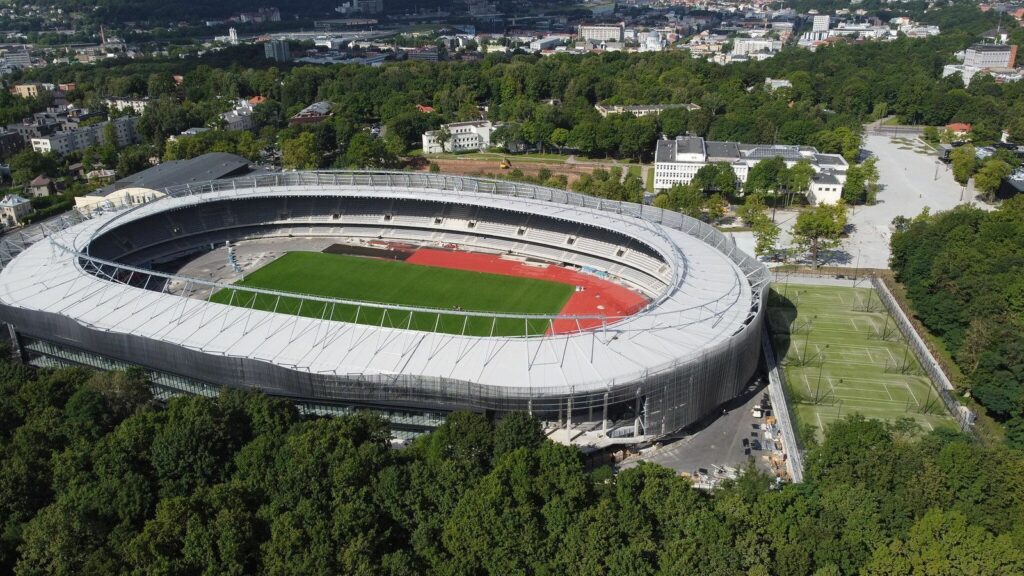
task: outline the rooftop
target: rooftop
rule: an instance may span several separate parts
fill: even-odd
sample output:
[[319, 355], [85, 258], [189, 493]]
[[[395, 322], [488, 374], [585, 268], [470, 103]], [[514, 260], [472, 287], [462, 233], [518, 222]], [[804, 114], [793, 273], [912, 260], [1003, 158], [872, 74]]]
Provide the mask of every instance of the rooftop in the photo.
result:
[[293, 117], [324, 116], [329, 115], [331, 108], [331, 104], [327, 101], [320, 101], [312, 104], [303, 109]]
[[1007, 45], [997, 44], [974, 44], [969, 47], [969, 50], [973, 50], [977, 52], [1005, 52], [1011, 50], [1011, 46]]
[[116, 190], [131, 187], [137, 187], [160, 190], [169, 186], [220, 179], [229, 176], [243, 175], [249, 171], [249, 161], [242, 157], [234, 154], [216, 152], [206, 154], [187, 160], [168, 161], [121, 179], [108, 186], [89, 194], [95, 196], [104, 196]]
[[841, 172], [849, 165], [839, 154], [821, 154], [813, 147], [796, 145], [750, 144], [722, 141], [710, 141], [698, 136], [687, 135], [669, 139], [658, 140], [655, 155], [655, 162], [676, 163], [677, 154], [691, 154], [704, 155], [707, 162], [724, 161], [740, 161], [747, 162], [776, 157], [780, 157], [789, 162], [804, 160], [820, 165], [838, 168]]
[[20, 196], [14, 195], [5, 195], [0, 202], [0, 206], [10, 207], [17, 206], [23, 204], [28, 203], [28, 201]]
[[821, 184], [838, 185], [842, 183], [836, 176], [831, 173], [827, 172], [823, 172], [817, 173], [812, 177], [814, 181]]

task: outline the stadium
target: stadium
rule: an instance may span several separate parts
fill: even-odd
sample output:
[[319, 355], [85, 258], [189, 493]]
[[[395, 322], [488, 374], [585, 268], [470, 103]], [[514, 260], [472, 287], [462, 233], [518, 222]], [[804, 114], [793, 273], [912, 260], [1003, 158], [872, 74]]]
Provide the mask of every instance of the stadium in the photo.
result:
[[766, 268], [709, 225], [674, 212], [526, 184], [424, 173], [295, 172], [256, 175], [121, 194], [124, 201], [6, 237], [0, 248], [0, 314], [23, 361], [38, 366], [85, 365], [103, 369], [143, 367], [160, 394], [216, 394], [222, 386], [256, 390], [295, 401], [304, 411], [331, 415], [372, 408], [388, 416], [397, 435], [435, 428], [452, 410], [471, 410], [497, 417], [510, 411], [530, 411], [550, 426], [627, 441], [658, 437], [695, 423], [746, 389], [758, 366], [769, 277]]

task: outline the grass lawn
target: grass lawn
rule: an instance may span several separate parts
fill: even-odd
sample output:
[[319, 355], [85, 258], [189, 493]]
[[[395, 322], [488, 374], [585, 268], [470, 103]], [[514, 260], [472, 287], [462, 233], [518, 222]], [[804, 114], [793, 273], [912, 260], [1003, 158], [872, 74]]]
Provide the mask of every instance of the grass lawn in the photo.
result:
[[[291, 252], [250, 274], [236, 285], [263, 288], [308, 295], [450, 310], [457, 306], [466, 311], [537, 314], [558, 314], [571, 296], [574, 286], [541, 280], [450, 269], [353, 256], [310, 252]], [[212, 301], [317, 318], [330, 318], [341, 321], [423, 330], [486, 336], [491, 334], [506, 336], [544, 333], [549, 326], [543, 321], [533, 321], [529, 327], [521, 320], [508, 319], [470, 318], [452, 314], [430, 312], [400, 313], [372, 308], [302, 302], [295, 298], [260, 295], [224, 288], [213, 295]]]
[[647, 175], [646, 188], [647, 192], [654, 192], [654, 186], [655, 182], [654, 173], [654, 167], [650, 167], [647, 171]]
[[873, 289], [789, 284], [776, 286], [770, 301], [769, 320], [777, 355], [781, 359], [794, 415], [801, 434], [808, 434], [813, 426], [815, 435], [820, 439], [824, 428], [831, 422], [853, 413], [891, 422], [901, 418], [911, 418], [925, 431], [938, 427], [957, 428], [955, 423], [888, 314]]

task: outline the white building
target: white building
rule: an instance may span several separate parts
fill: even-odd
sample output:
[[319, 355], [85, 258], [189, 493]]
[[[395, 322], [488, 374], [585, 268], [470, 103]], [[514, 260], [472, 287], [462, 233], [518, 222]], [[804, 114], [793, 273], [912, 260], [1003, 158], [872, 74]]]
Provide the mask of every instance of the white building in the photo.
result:
[[773, 91], [784, 88], [792, 88], [792, 84], [790, 80], [786, 79], [775, 79], [769, 77], [765, 79], [765, 86], [769, 91]]
[[141, 115], [152, 101], [148, 98], [137, 98], [115, 97], [105, 99], [105, 103], [108, 109], [115, 109], [119, 111], [131, 110], [135, 114]]
[[224, 123], [224, 129], [228, 131], [237, 131], [250, 130], [254, 129], [256, 125], [252, 115], [254, 106], [248, 100], [243, 99], [236, 100], [234, 108], [230, 111], [220, 114], [220, 118]]
[[12, 227], [20, 225], [25, 217], [33, 212], [33, 209], [30, 202], [21, 196], [15, 195], [6, 195], [0, 202], [0, 223], [6, 227]]
[[965, 67], [984, 68], [1013, 68], [1017, 49], [1017, 45], [983, 44], [976, 44], [969, 47], [965, 52], [963, 64]]
[[830, 25], [830, 15], [819, 15], [813, 15], [812, 26], [812, 32], [828, 32]]
[[730, 165], [741, 183], [745, 183], [751, 168], [762, 160], [780, 156], [789, 168], [803, 160], [809, 162], [816, 173], [808, 193], [810, 200], [819, 203], [832, 203], [839, 199], [849, 163], [840, 155], [819, 153], [814, 147], [789, 145], [765, 145], [715, 141], [706, 141], [703, 137], [687, 135], [658, 141], [655, 153], [655, 190], [665, 190], [676, 184], [688, 184], [702, 167], [710, 163], [723, 162]]
[[602, 117], [607, 117], [608, 115], [629, 113], [637, 117], [643, 117], [649, 115], [657, 116], [662, 112], [669, 109], [682, 108], [692, 112], [700, 109], [699, 105], [691, 103], [687, 104], [647, 105], [608, 105], [599, 103], [595, 105], [595, 108]]
[[[480, 151], [489, 148], [491, 143], [491, 135], [495, 127], [490, 121], [468, 121], [444, 125], [440, 130], [433, 130], [425, 132], [422, 136], [422, 149], [425, 154], [433, 154], [445, 152]], [[447, 140], [442, 145], [438, 138], [439, 134], [446, 130], [448, 134]]]
[[841, 199], [842, 191], [846, 179], [844, 173], [840, 174], [827, 171], [823, 171], [814, 173], [807, 195], [809, 202], [814, 205], [825, 204], [835, 204]]
[[962, 54], [963, 64], [948, 64], [943, 67], [942, 77], [960, 74], [965, 85], [969, 85], [973, 77], [980, 73], [994, 76], [999, 82], [1015, 82], [1021, 79], [1020, 71], [1014, 68], [1017, 49], [1017, 45], [981, 44], [971, 45], [965, 52], [956, 54], [959, 59]]
[[570, 38], [566, 35], [548, 35], [543, 38], [532, 40], [530, 43], [530, 50], [534, 52], [553, 49], [566, 43]]
[[735, 38], [733, 47], [732, 54], [737, 55], [752, 55], [765, 53], [770, 54], [776, 53], [782, 49], [782, 41], [765, 38]]
[[125, 146], [136, 143], [138, 139], [135, 127], [139, 117], [127, 116], [85, 127], [57, 132], [49, 136], [30, 139], [34, 151], [42, 153], [54, 152], [61, 156], [96, 145], [105, 143], [106, 127], [109, 123], [114, 126], [118, 146]]
[[622, 24], [616, 25], [579, 25], [577, 35], [579, 39], [603, 42], [603, 41], [620, 42], [624, 41], [624, 28]]
[[660, 32], [655, 30], [655, 31], [644, 32], [640, 34], [640, 39], [639, 52], [659, 52], [663, 50], [667, 44], [667, 40], [663, 38]]

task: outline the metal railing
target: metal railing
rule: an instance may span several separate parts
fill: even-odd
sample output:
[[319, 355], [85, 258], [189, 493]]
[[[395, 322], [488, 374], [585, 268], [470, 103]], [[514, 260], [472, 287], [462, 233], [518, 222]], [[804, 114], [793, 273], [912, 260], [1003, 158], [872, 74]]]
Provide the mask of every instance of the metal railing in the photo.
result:
[[771, 404], [782, 434], [783, 445], [786, 455], [786, 467], [791, 479], [795, 483], [802, 482], [804, 469], [803, 456], [799, 446], [789, 411], [790, 403], [785, 394], [785, 380], [784, 371], [778, 367], [768, 326], [766, 325], [763, 332], [762, 342], [763, 352], [769, 377], [769, 383], [768, 387], [771, 400]]

